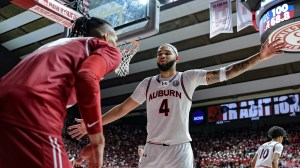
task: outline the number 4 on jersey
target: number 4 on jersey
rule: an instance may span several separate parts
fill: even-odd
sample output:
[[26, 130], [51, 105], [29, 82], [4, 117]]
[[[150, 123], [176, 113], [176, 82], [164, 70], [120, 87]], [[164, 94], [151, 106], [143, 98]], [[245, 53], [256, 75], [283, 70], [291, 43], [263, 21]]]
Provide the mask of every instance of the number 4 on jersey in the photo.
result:
[[170, 110], [168, 106], [168, 99], [164, 99], [161, 104], [159, 111], [159, 113], [165, 113], [165, 116], [168, 116], [168, 114], [170, 111]]

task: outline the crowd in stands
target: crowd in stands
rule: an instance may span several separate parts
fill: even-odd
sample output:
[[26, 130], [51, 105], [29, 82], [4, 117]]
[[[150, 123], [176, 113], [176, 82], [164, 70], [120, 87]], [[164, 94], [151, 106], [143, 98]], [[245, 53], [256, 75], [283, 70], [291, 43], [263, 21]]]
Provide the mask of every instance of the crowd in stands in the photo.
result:
[[[196, 163], [196, 167], [229, 167], [233, 168], [238, 167], [250, 167], [250, 163], [257, 150], [259, 146], [266, 142], [271, 140], [267, 136], [267, 129], [259, 131], [251, 130], [238, 130], [222, 132], [218, 133], [212, 137], [204, 137], [200, 135], [193, 134], [193, 140], [192, 144]], [[287, 137], [283, 143], [284, 147], [280, 161], [280, 167], [300, 167], [300, 127], [295, 128], [287, 128]]]
[[[145, 144], [146, 138], [146, 131], [144, 126], [142, 127], [122, 125], [113, 125], [109, 124], [111, 125], [104, 126], [104, 132], [106, 145], [105, 147], [104, 156], [103, 160], [104, 160], [103, 168], [131, 168], [138, 167], [139, 158], [138, 153], [138, 146]], [[79, 140], [73, 139], [68, 135], [68, 131], [64, 128], [63, 137], [66, 149], [69, 155], [70, 161], [73, 157], [75, 159], [79, 157], [81, 149], [89, 143], [88, 135], [83, 137], [83, 138]], [[65, 126], [66, 129], [69, 126], [77, 123], [73, 120], [80, 117], [77, 112], [72, 112], [71, 110], [68, 114]]]
[[[139, 158], [138, 153], [138, 146], [144, 144], [145, 144], [146, 135], [146, 131], [141, 128], [136, 128], [128, 126], [113, 125], [104, 127], [106, 144], [105, 148], [104, 157], [104, 161], [103, 168], [131, 168], [138, 167]], [[67, 135], [64, 135], [64, 141], [67, 152], [68, 151], [70, 159], [74, 158], [78, 158], [80, 153], [81, 149], [89, 143], [88, 137], [84, 136], [81, 140], [76, 140]]]
[[[195, 168], [209, 168], [220, 167], [241, 168], [250, 167], [251, 160], [259, 146], [264, 143], [271, 140], [267, 136], [267, 132], [268, 128], [258, 130], [246, 130], [244, 129], [219, 132], [209, 136], [203, 136], [203, 134], [197, 133], [192, 133], [192, 146], [195, 158]], [[144, 144], [146, 139], [146, 131], [144, 127], [117, 125], [109, 125], [104, 127], [104, 131], [106, 140], [104, 163], [103, 168], [129, 168], [138, 167], [139, 156], [138, 155], [138, 145]], [[279, 166], [283, 168], [300, 167], [300, 127], [294, 126], [292, 127], [285, 127], [287, 132], [287, 136], [283, 143], [284, 147], [279, 163]], [[64, 136], [64, 142], [70, 158], [76, 158], [80, 155], [80, 150], [89, 143], [87, 135], [79, 141], [74, 139], [73, 139], [65, 133]]]

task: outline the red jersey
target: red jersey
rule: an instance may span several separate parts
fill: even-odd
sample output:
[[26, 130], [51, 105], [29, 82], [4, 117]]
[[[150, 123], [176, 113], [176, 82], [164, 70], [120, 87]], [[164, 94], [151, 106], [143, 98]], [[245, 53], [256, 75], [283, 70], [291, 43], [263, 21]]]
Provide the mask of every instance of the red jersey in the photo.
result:
[[63, 38], [47, 44], [38, 49], [29, 55], [24, 59], [12, 70], [0, 80], [0, 121], [8, 122], [15, 125], [45, 134], [60, 135], [63, 127], [64, 119], [66, 115], [66, 105], [76, 103], [76, 98], [74, 85], [75, 81], [76, 73], [82, 63], [89, 55], [96, 54], [104, 58], [107, 64], [106, 73], [113, 71], [119, 64], [121, 60], [121, 56], [118, 50], [107, 43], [96, 38], [91, 38], [82, 37], [78, 38]]

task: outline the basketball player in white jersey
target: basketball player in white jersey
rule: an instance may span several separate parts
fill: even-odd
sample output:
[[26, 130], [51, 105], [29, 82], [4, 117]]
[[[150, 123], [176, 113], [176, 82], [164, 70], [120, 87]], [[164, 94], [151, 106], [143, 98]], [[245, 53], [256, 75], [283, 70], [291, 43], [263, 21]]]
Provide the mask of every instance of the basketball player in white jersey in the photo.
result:
[[269, 129], [268, 134], [269, 137], [273, 139], [269, 142], [267, 142], [260, 146], [255, 155], [251, 163], [251, 168], [278, 168], [278, 161], [281, 155], [283, 149], [283, 145], [282, 144], [283, 138], [286, 134], [285, 130], [282, 128], [277, 126], [273, 126], [273, 127]]
[[[160, 70], [160, 74], [145, 79], [140, 83], [131, 96], [122, 103], [118, 105], [102, 116], [103, 124], [108, 124], [126, 115], [144, 102], [146, 102], [147, 116], [147, 132], [148, 134], [144, 151], [140, 166], [142, 168], [192, 168], [194, 158], [190, 142], [192, 140], [189, 133], [189, 114], [192, 103], [192, 95], [197, 86], [202, 85], [207, 85], [227, 80], [237, 76], [249, 69], [260, 62], [268, 59], [277, 54], [283, 54], [279, 50], [283, 48], [284, 44], [274, 40], [271, 44], [266, 43], [262, 45], [260, 52], [246, 59], [215, 70], [210, 70], [196, 69], [183, 72], [177, 72], [176, 67], [179, 57], [177, 49], [172, 44], [164, 44], [159, 47], [157, 53], [157, 65]], [[68, 128], [73, 130], [69, 133], [74, 137], [81, 137], [85, 130], [83, 124], [74, 125]]]

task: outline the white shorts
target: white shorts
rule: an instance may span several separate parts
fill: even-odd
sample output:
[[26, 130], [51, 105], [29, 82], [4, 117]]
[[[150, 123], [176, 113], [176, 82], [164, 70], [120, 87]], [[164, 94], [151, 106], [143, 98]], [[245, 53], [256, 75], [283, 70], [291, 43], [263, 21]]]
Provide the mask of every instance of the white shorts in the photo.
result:
[[174, 145], [167, 146], [152, 144], [146, 143], [141, 161], [140, 168], [193, 168], [193, 164], [194, 158], [192, 149], [190, 143], [186, 143]]

